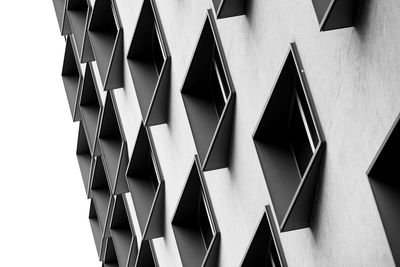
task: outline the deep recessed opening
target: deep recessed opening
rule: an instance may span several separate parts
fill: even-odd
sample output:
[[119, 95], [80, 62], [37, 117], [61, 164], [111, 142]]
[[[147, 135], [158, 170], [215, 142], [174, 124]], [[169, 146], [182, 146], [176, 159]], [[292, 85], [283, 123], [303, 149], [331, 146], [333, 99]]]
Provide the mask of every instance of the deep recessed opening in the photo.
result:
[[367, 173], [371, 187], [388, 241], [396, 266], [400, 264], [400, 232], [399, 228], [400, 220], [400, 214], [399, 210], [400, 200], [400, 169], [398, 163], [400, 147], [400, 125], [399, 121], [400, 115], [396, 120], [373, 162]]
[[119, 267], [118, 262], [112, 238], [108, 238], [107, 241], [106, 249], [104, 259], [104, 267]]
[[158, 28], [156, 23], [155, 22], [153, 27], [152, 44], [152, 54], [155, 67], [158, 75], [160, 75], [163, 64], [165, 60], [161, 46], [161, 40], [160, 32]]
[[89, 221], [91, 226], [92, 232], [96, 247], [98, 255], [100, 256], [102, 239], [102, 234], [98, 218], [95, 207], [93, 201], [91, 201], [89, 213]]
[[235, 99], [234, 89], [231, 81], [217, 31], [211, 10], [210, 10], [201, 33], [182, 87], [181, 92], [189, 122], [199, 157], [205, 171], [210, 170], [227, 167], [229, 160], [230, 140], [232, 129], [233, 112], [233, 107]]
[[76, 154], [81, 173], [82, 178], [84, 185], [86, 193], [88, 194], [89, 190], [89, 184], [91, 167], [92, 159], [85, 131], [82, 123], [80, 123], [79, 126], [78, 138]]
[[121, 131], [119, 125], [117, 113], [118, 112], [115, 108], [110, 92], [107, 95], [102, 117], [102, 122], [100, 128], [99, 139], [99, 143], [101, 148], [102, 154], [102, 158], [104, 161], [104, 167], [105, 167], [110, 179], [112, 179], [112, 183], [116, 183], [118, 168], [120, 161], [121, 152], [123, 148], [123, 140], [121, 135]]
[[81, 99], [80, 104], [81, 111], [82, 117], [89, 142], [89, 146], [93, 155], [95, 146], [97, 130], [97, 127], [100, 115], [100, 101], [97, 94], [97, 88], [93, 78], [92, 69], [91, 65], [87, 65], [84, 79]]
[[111, 199], [111, 195], [105, 173], [102, 161], [100, 157], [97, 157], [95, 163], [94, 168], [92, 185], [91, 190], [91, 195], [95, 205], [99, 220], [102, 231], [105, 229], [109, 210], [109, 204]]
[[170, 85], [170, 65], [169, 54], [163, 34], [161, 21], [158, 18], [156, 3], [149, 0], [144, 0], [139, 17], [127, 56], [129, 68], [134, 85], [142, 116], [145, 125], [153, 125], [165, 123], [167, 116], [165, 113], [168, 106], [168, 97], [167, 93]]
[[229, 88], [226, 79], [221, 61], [221, 59], [218, 54], [217, 48], [214, 47], [213, 59], [211, 63], [210, 82], [209, 89], [211, 92], [212, 97], [212, 101], [214, 105], [217, 116], [219, 119], [221, 116], [229, 96]]
[[274, 221], [273, 223], [272, 213], [269, 206], [267, 206], [259, 224], [242, 261], [241, 266], [244, 267], [260, 266], [269, 267], [285, 267], [287, 266], [279, 238], [279, 235], [275, 228]]
[[149, 133], [142, 123], [140, 128], [126, 173], [126, 179], [132, 198], [141, 231], [147, 241], [148, 235], [149, 235], [155, 238], [162, 233], [160, 224], [156, 221], [162, 220], [163, 212], [158, 208], [163, 201], [162, 180], [161, 174], [158, 169], [158, 162], [155, 153], [152, 149], [152, 145], [151, 133]]
[[288, 134], [291, 147], [300, 176], [302, 177], [316, 149], [318, 142], [318, 136], [304, 95], [301, 85], [300, 79], [296, 76], [294, 86], [294, 92], [290, 109]]
[[88, 6], [86, 0], [69, 0], [67, 9], [71, 27], [72, 29], [72, 33], [74, 34], [75, 40], [76, 41], [79, 53], [81, 53], [83, 46], [83, 42], [85, 30], [86, 18], [88, 11]]
[[109, 68], [111, 57], [113, 52], [114, 46], [118, 32], [118, 26], [119, 24], [115, 13], [113, 1], [107, 0], [99, 0], [95, 2], [95, 3], [89, 28], [89, 32], [92, 46], [95, 57], [101, 78], [102, 78], [103, 83]]
[[205, 262], [214, 260], [217, 255], [216, 250], [219, 250], [219, 233], [211, 205], [208, 198], [207, 189], [203, 183], [204, 179], [200, 172], [198, 158], [193, 165], [187, 181], [180, 198], [172, 222], [173, 229], [183, 266], [189, 265], [200, 266]]
[[130, 258], [131, 247], [133, 240], [133, 234], [132, 230], [128, 216], [127, 208], [122, 195], [118, 195], [115, 201], [113, 214], [110, 229], [111, 235], [119, 262], [121, 266], [126, 266], [127, 262], [129, 262]]
[[[321, 160], [325, 142], [322, 136], [322, 132], [317, 123], [316, 114], [313, 109], [311, 100], [301, 64], [297, 56], [294, 43], [292, 43], [291, 47], [269, 97], [253, 137], [256, 149], [268, 188], [271, 196], [278, 221], [286, 231], [307, 227], [309, 223], [315, 187], [318, 180]], [[295, 201], [308, 202], [301, 204], [295, 203]], [[300, 186], [308, 189], [299, 190]], [[310, 180], [307, 184], [302, 180]], [[292, 211], [296, 208], [296, 213]]]
[[78, 98], [78, 94], [81, 76], [81, 74], [78, 66], [78, 62], [72, 46], [71, 37], [67, 37], [66, 45], [63, 64], [62, 71], [62, 77], [64, 85], [71, 114], [74, 120], [77, 120], [76, 114], [77, 110], [76, 109]]
[[210, 223], [209, 213], [205, 200], [203, 193], [200, 193], [199, 199], [198, 214], [198, 221], [200, 230], [206, 249], [208, 249], [213, 237], [213, 232], [212, 227]]

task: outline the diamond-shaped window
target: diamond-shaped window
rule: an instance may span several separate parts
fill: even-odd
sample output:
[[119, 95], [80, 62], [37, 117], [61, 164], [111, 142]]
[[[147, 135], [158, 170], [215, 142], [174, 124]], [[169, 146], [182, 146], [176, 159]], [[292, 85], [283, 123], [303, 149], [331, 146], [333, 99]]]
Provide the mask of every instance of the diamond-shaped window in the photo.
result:
[[119, 267], [117, 258], [113, 242], [111, 237], [107, 239], [106, 244], [105, 252], [102, 267]]
[[71, 39], [72, 41], [73, 36], [67, 36], [66, 45], [63, 64], [62, 71], [62, 77], [64, 85], [71, 114], [74, 121], [79, 121], [81, 118], [80, 109], [76, 106], [78, 105], [79, 93], [81, 87], [82, 79], [82, 75], [78, 59], [74, 48]]
[[281, 230], [286, 231], [308, 227], [316, 186], [319, 176], [320, 165], [325, 146], [324, 138], [314, 109], [305, 77], [294, 43], [292, 43], [278, 78], [276, 81], [253, 137], [255, 145]]
[[400, 217], [399, 207], [400, 201], [400, 183], [399, 179], [400, 175], [400, 169], [398, 166], [398, 157], [400, 149], [400, 114], [394, 123], [372, 163], [367, 173], [373, 193], [378, 209], [386, 234], [396, 266], [400, 264], [400, 229], [399, 231]]
[[119, 88], [123, 86], [123, 40], [121, 23], [119, 17], [115, 0], [96, 0], [93, 9], [92, 15], [89, 24], [88, 30], [93, 50], [94, 55], [98, 68], [104, 90], [109, 90]]
[[222, 18], [226, 18], [235, 16], [244, 15], [246, 12], [247, 0], [213, 0], [213, 5], [216, 12], [217, 16], [218, 19]]
[[102, 113], [100, 125], [98, 143], [100, 147], [103, 162], [110, 188], [113, 194], [127, 193], [128, 189], [125, 178], [125, 174], [129, 159], [128, 158], [127, 146], [123, 130], [118, 111], [115, 104], [115, 100], [112, 92], [108, 92], [106, 98], [105, 104]]
[[93, 200], [91, 200], [90, 205], [89, 216], [89, 220], [95, 244], [99, 259], [103, 259], [103, 252], [106, 238], [104, 238], [101, 228], [100, 224], [96, 210]]
[[93, 162], [92, 158], [88, 144], [84, 128], [82, 122], [79, 125], [79, 130], [78, 134], [77, 147], [76, 154], [81, 173], [82, 179], [84, 184], [86, 195], [89, 196], [90, 179], [92, 168]]
[[110, 227], [110, 231], [116, 254], [118, 260], [119, 266], [132, 266], [137, 256], [137, 252], [138, 252], [136, 236], [134, 232], [129, 211], [127, 206], [128, 205], [123, 195], [117, 195], [114, 204]]
[[140, 251], [139, 249], [136, 265], [136, 267], [157, 267], [159, 266], [156, 255], [154, 249], [152, 240], [143, 240], [141, 244]]
[[85, 129], [87, 136], [89, 147], [92, 155], [98, 156], [100, 154], [100, 150], [98, 145], [96, 145], [97, 141], [97, 135], [102, 107], [102, 102], [97, 88], [97, 84], [94, 79], [92, 64], [88, 63], [86, 67], [81, 96], [80, 103], [80, 108], [83, 125]]
[[358, 4], [358, 0], [312, 0], [314, 8], [319, 24], [321, 31], [325, 31], [354, 26], [355, 18], [356, 13]]
[[107, 226], [109, 219], [110, 210], [112, 203], [112, 196], [109, 188], [101, 158], [100, 156], [95, 158], [94, 165], [93, 175], [91, 181], [90, 197], [91, 197], [95, 207], [97, 216], [102, 234], [107, 235], [106, 230], [107, 230]]
[[287, 267], [287, 263], [283, 253], [283, 250], [280, 241], [279, 234], [275, 227], [275, 223], [273, 217], [270, 206], [268, 205], [263, 213], [263, 214], [256, 230], [240, 266], [245, 267], [260, 266], [283, 267]]
[[135, 145], [127, 171], [126, 176], [127, 181], [132, 197], [135, 209], [142, 235], [145, 240], [151, 239], [163, 236], [164, 223], [164, 182], [154, 146], [150, 130], [148, 130], [141, 124]]
[[71, 34], [71, 27], [68, 18], [67, 13], [66, 15], [67, 0], [53, 0], [53, 3], [57, 19], [60, 29], [62, 35], [67, 35]]
[[196, 156], [188, 178], [180, 198], [172, 221], [172, 225], [179, 252], [183, 266], [217, 266], [219, 248], [220, 234], [212, 208], [208, 192], [201, 169], [198, 157]]
[[212, 11], [208, 10], [207, 17], [188, 71], [181, 91], [186, 111], [199, 157], [204, 171], [227, 167], [229, 158], [230, 138], [231, 137], [235, 94], [228, 70]]
[[167, 123], [170, 80], [171, 59], [162, 27], [155, 2], [152, 0], [144, 0], [127, 58], [140, 108], [145, 125], [153, 125]]
[[67, 0], [67, 13], [69, 20], [72, 34], [74, 35], [79, 57], [81, 63], [89, 62], [94, 60], [92, 49], [89, 38], [87, 34], [87, 28], [88, 22], [91, 12], [91, 7], [90, 0]]

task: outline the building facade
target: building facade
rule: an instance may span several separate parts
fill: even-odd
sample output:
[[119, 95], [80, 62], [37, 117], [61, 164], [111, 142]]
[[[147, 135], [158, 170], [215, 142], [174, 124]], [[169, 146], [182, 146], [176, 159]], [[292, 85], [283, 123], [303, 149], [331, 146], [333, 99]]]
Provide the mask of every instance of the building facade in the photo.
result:
[[53, 0], [61, 34], [66, 40], [62, 76], [73, 121], [80, 124], [77, 142], [77, 156], [90, 207], [89, 218], [99, 258], [105, 266], [393, 266], [400, 263], [400, 232], [397, 228], [400, 217], [397, 207], [400, 197], [395, 157], [400, 141], [397, 119], [400, 108], [400, 65], [397, 48], [400, 5], [394, 0], [378, 1], [309, 0], [305, 1], [207, 0]]

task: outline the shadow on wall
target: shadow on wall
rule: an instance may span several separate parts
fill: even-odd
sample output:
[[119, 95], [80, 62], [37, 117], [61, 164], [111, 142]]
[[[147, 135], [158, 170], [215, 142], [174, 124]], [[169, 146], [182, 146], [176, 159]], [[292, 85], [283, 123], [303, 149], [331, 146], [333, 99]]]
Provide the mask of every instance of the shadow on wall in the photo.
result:
[[366, 39], [368, 35], [368, 29], [370, 28], [369, 26], [371, 23], [371, 11], [372, 13], [371, 4], [371, 0], [367, 0], [363, 1], [359, 1], [358, 6], [358, 8], [355, 19], [355, 26], [356, 32], [360, 41], [360, 42], [364, 42]]

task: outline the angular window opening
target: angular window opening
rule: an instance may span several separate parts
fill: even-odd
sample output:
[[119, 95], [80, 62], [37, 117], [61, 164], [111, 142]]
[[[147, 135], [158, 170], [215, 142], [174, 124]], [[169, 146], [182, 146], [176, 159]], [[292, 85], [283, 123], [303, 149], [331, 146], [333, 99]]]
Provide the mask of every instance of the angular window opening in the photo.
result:
[[88, 29], [89, 36], [91, 41], [94, 57], [96, 61], [104, 90], [110, 90], [122, 87], [123, 85], [123, 50], [122, 29], [118, 14], [114, 0], [97, 0], [94, 5], [92, 14]]
[[199, 196], [199, 197], [198, 218], [200, 231], [206, 248], [208, 249], [211, 243], [214, 233], [212, 227], [210, 223], [211, 220], [209, 216], [209, 212], [205, 202], [205, 200], [206, 202], [203, 191]]
[[156, 4], [154, 0], [144, 0], [134, 34], [131, 43], [127, 57], [130, 71], [143, 120], [146, 126], [162, 124], [167, 122], [170, 84], [170, 72], [171, 62], [170, 55], [158, 13]]
[[161, 35], [159, 30], [156, 24], [154, 22], [153, 33], [152, 48], [152, 52], [155, 68], [156, 66], [157, 74], [160, 75], [163, 64], [165, 60], [165, 58], [160, 44], [162, 43], [161, 40]]
[[82, 178], [84, 185], [85, 191], [87, 196], [89, 196], [90, 181], [90, 177], [93, 163], [90, 151], [87, 140], [86, 134], [82, 123], [80, 123], [79, 126], [76, 155], [81, 173]]
[[288, 231], [308, 227], [313, 201], [314, 193], [318, 180], [322, 157], [325, 145], [321, 128], [318, 123], [305, 78], [294, 43], [292, 43], [288, 54], [256, 128], [253, 137], [256, 149], [279, 223], [282, 231]]
[[343, 28], [350, 27], [354, 26], [356, 13], [358, 5], [358, 0], [312, 0], [314, 8], [319, 24], [321, 31], [325, 31]]
[[[97, 134], [99, 126], [102, 106], [102, 102], [99, 95], [96, 82], [95, 82], [93, 74], [92, 64], [88, 63], [86, 67], [85, 75], [83, 83], [82, 92], [80, 102], [80, 108], [81, 112], [82, 120], [87, 136], [89, 147], [92, 155], [97, 156], [100, 154], [99, 148], [96, 144], [97, 140]], [[97, 148], [97, 151], [94, 150]]]
[[270, 206], [268, 205], [262, 216], [257, 228], [250, 243], [248, 247], [245, 255], [240, 266], [245, 267], [259, 266], [276, 267], [287, 267], [287, 264], [280, 241], [278, 232], [277, 232], [273, 218]]
[[95, 160], [90, 194], [95, 206], [99, 221], [102, 233], [105, 233], [108, 219], [110, 212], [112, 196], [108, 184], [102, 161], [100, 157], [97, 157]]
[[152, 240], [147, 240], [149, 241], [142, 241], [142, 243], [139, 252], [136, 264], [136, 267], [157, 267], [159, 266], [157, 258], [154, 249]]
[[92, 231], [93, 236], [95, 244], [99, 259], [101, 258], [102, 244], [102, 233], [98, 218], [95, 207], [93, 201], [91, 201], [89, 213], [89, 220]]
[[301, 88], [301, 84], [299, 79], [296, 75], [295, 88], [295, 92], [293, 96], [289, 121], [288, 133], [292, 150], [296, 161], [300, 176], [302, 178], [312, 157], [315, 152], [318, 141], [318, 135], [308, 108], [308, 105]]
[[108, 92], [106, 98], [105, 104], [102, 113], [101, 121], [100, 125], [98, 143], [100, 147], [103, 162], [110, 188], [114, 195], [128, 192], [125, 176], [125, 172], [128, 164], [128, 157], [127, 146], [123, 132], [122, 125], [120, 121], [119, 113], [116, 107], [114, 97], [110, 92]]
[[159, 165], [150, 130], [147, 130], [142, 123], [141, 125], [135, 145], [127, 171], [126, 176], [127, 183], [131, 193], [132, 198], [142, 235], [144, 240], [162, 237], [164, 233], [163, 229], [164, 215], [164, 182]]
[[399, 115], [394, 123], [367, 172], [372, 190], [387, 238], [394, 260], [396, 266], [400, 265], [400, 231], [398, 226], [400, 225], [400, 214], [399, 210], [400, 200], [400, 169], [398, 166], [398, 162], [400, 147], [400, 130]]
[[212, 11], [208, 9], [208, 15], [202, 31], [185, 79], [181, 92], [189, 122], [194, 139], [197, 151], [204, 171], [228, 167], [230, 143], [231, 136], [235, 93], [231, 81], [217, 31]]
[[102, 266], [105, 267], [117, 267], [119, 266], [112, 238], [108, 238], [107, 241], [105, 252], [105, 254], [103, 264]]
[[210, 88], [212, 97], [215, 108], [218, 118], [221, 118], [224, 109], [228, 99], [230, 93], [225, 74], [224, 73], [222, 65], [221, 60], [218, 54], [217, 48], [215, 46], [214, 50], [214, 54], [211, 69]]
[[245, 15], [247, 6], [247, 0], [213, 0], [213, 5], [218, 19], [226, 18], [236, 16]]
[[[81, 63], [92, 61], [94, 61], [93, 54], [87, 33], [87, 26], [89, 18], [91, 11], [91, 5], [89, 0], [67, 0], [67, 12], [70, 23], [72, 34], [74, 35], [79, 57]], [[86, 53], [86, 55], [83, 54]]]
[[137, 253], [137, 244], [136, 237], [134, 232], [133, 227], [128, 210], [126, 201], [122, 195], [118, 195], [114, 201], [114, 205], [110, 227], [110, 231], [117, 257], [119, 265], [121, 266], [125, 266], [136, 259]]
[[56, 15], [60, 30], [62, 35], [67, 35], [71, 34], [71, 28], [70, 23], [68, 17], [66, 13], [66, 0], [53, 0], [53, 3]]
[[81, 89], [82, 77], [81, 70], [78, 61], [77, 56], [73, 47], [72, 42], [73, 36], [67, 36], [66, 45], [62, 70], [62, 77], [69, 106], [73, 121], [79, 121], [81, 118], [80, 109], [77, 107], [79, 98], [79, 94]]
[[204, 183], [204, 179], [201, 172], [200, 165], [197, 155], [175, 211], [172, 222], [173, 229], [179, 252], [183, 266], [204, 266], [205, 263], [212, 265], [217, 264], [216, 260], [218, 256], [219, 244], [219, 232], [208, 195], [207, 189]]

